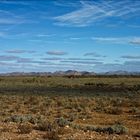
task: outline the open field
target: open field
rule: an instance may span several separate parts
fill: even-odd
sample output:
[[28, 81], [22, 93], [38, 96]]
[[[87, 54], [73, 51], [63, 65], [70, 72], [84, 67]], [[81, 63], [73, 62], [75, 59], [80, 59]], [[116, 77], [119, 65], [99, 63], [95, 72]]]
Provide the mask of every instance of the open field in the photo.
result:
[[83, 140], [102, 140], [133, 140], [140, 140], [140, 77], [127, 76], [115, 77], [96, 77], [49, 77], [42, 77], [20, 76], [16, 77], [0, 77], [0, 140]]

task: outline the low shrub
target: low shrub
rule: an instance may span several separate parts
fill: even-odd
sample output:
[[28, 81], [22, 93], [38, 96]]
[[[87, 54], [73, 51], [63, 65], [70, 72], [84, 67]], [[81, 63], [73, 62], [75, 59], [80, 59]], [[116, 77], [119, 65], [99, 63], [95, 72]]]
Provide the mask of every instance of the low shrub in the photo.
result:
[[31, 125], [27, 124], [19, 124], [18, 128], [20, 133], [23, 134], [29, 134], [32, 130], [32, 129]]
[[57, 119], [56, 120], [56, 124], [57, 122], [58, 126], [63, 127], [67, 126], [65, 125], [70, 125], [70, 121], [67, 120], [62, 117]]
[[124, 134], [128, 132], [126, 131], [128, 131], [126, 127], [121, 124], [116, 124], [114, 125], [110, 128], [114, 131], [111, 132], [118, 134]]
[[34, 124], [38, 123], [38, 122], [42, 121], [42, 120], [41, 116], [35, 117], [29, 114], [30, 115], [20, 115], [22, 116], [16, 115], [10, 116], [10, 117], [4, 120], [4, 122], [11, 122], [20, 123], [24, 123], [28, 122]]
[[38, 123], [35, 127], [36, 130], [45, 131], [54, 131], [52, 130], [56, 129], [56, 125], [54, 123], [50, 122], [47, 120], [46, 121], [42, 121]]
[[81, 126], [82, 130], [87, 131], [95, 131], [101, 133], [116, 134], [123, 134], [127, 133], [127, 128], [125, 127], [121, 124], [114, 124], [113, 126], [105, 127], [98, 127], [91, 125], [83, 127], [82, 128]]

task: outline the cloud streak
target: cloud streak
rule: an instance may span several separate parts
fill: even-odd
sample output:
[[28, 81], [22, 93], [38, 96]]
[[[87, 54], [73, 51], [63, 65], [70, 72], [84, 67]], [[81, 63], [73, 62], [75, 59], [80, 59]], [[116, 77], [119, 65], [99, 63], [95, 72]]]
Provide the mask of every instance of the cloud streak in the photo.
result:
[[15, 54], [28, 53], [35, 53], [37, 51], [34, 51], [30, 50], [32, 51], [28, 50], [8, 50], [4, 52], [9, 53], [13, 54], [11, 53]]
[[113, 43], [114, 45], [114, 43], [121, 44], [127, 44], [140, 45], [140, 37], [105, 37], [97, 36], [99, 37], [94, 37], [90, 38], [94, 41], [99, 42]]
[[19, 59], [20, 57], [8, 55], [0, 55], [0, 61], [11, 61]]
[[64, 55], [69, 54], [66, 52], [60, 51], [47, 51], [49, 52], [45, 52], [49, 55], [61, 55], [59, 56]]
[[106, 57], [103, 55], [101, 55], [94, 52], [88, 52], [90, 53], [85, 53], [84, 56], [88, 56], [97, 57]]
[[138, 56], [126, 55], [122, 56], [121, 57], [121, 58], [130, 59], [140, 59], [140, 55]]
[[20, 15], [18, 15], [9, 10], [0, 10], [0, 25], [10, 25], [17, 24], [15, 25], [25, 23], [28, 21], [26, 20]]
[[98, 72], [102, 72], [115, 71], [122, 71], [135, 72], [139, 72], [140, 70], [140, 61], [126, 61], [122, 64], [108, 63], [99, 64], [98, 66], [98, 64], [94, 66], [93, 65], [93, 70]]
[[87, 64], [85, 65], [94, 64], [94, 65], [97, 64], [102, 64], [102, 62], [96, 61], [79, 61], [75, 60], [77, 61], [71, 61], [73, 60], [69, 61], [65, 60], [66, 61], [59, 61], [63, 63], [67, 63], [80, 64]]
[[54, 21], [55, 20], [58, 22], [55, 24], [63, 26], [76, 26], [81, 27], [91, 25], [100, 21], [111, 18], [118, 18], [121, 20], [123, 20], [125, 16], [125, 18], [130, 18], [133, 16], [139, 16], [140, 6], [140, 2], [138, 1], [127, 0], [121, 1], [108, 1], [102, 0], [102, 1], [95, 2], [97, 1], [80, 1], [80, 3], [76, 6], [80, 5], [79, 9], [77, 9], [71, 12], [58, 16], [54, 17]]
[[29, 3], [24, 1], [20, 1], [12, 0], [8, 1], [10, 0], [2, 0], [1, 2], [0, 0], [0, 4], [6, 4], [10, 5], [8, 4], [12, 5], [10, 4], [17, 5], [25, 5], [25, 6], [29, 5]]
[[133, 39], [129, 42], [132, 44], [140, 45], [140, 37], [138, 37]]

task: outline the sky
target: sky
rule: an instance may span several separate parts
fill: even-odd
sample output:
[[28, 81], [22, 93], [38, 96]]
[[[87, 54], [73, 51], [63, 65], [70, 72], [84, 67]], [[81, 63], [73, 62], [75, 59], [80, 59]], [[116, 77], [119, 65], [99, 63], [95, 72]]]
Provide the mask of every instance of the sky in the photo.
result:
[[131, 71], [140, 72], [140, 0], [66, 0], [0, 0], [0, 73], [19, 72], [49, 72], [70, 70], [87, 71], [99, 72], [116, 71], [120, 71], [118, 70], [133, 72]]

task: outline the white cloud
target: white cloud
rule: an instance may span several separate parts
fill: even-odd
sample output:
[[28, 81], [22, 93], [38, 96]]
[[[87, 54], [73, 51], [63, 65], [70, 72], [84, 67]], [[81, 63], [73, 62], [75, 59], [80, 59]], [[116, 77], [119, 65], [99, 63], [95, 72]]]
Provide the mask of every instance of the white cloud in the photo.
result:
[[49, 55], [66, 55], [67, 53], [68, 52], [58, 51], [47, 51], [49, 52], [45, 52]]
[[[77, 27], [87, 26], [97, 22], [111, 17], [112, 18], [120, 18], [122, 19], [127, 18], [131, 18], [132, 16], [136, 16], [140, 14], [139, 12], [140, 10], [140, 2], [138, 1], [132, 2], [134, 1], [129, 0], [119, 1], [103, 1], [105, 0], [97, 2], [93, 1], [81, 1], [79, 5], [80, 5], [79, 9], [77, 11], [77, 9], [71, 12], [55, 17], [53, 18], [58, 22], [55, 24], [63, 26], [65, 25], [70, 26], [79, 26]], [[77, 5], [78, 7], [78, 4]]]
[[0, 24], [8, 24], [6, 25], [13, 24], [20, 24], [25, 22], [25, 19], [22, 18], [22, 16], [20, 16], [9, 10], [0, 10]]
[[121, 58], [130, 59], [140, 59], [140, 55], [135, 56], [137, 55], [132, 56], [134, 55], [123, 55], [125, 56], [121, 56]]
[[2, 31], [4, 32], [0, 32], [0, 38], [7, 39], [19, 39], [27, 37], [29, 34], [30, 36], [30, 34], [22, 32], [20, 33], [15, 33], [17, 34], [13, 33], [8, 32], [10, 33], [7, 32], [9, 31]]
[[104, 42], [112, 43], [125, 44], [134, 44], [139, 45], [140, 43], [140, 37], [93, 37], [91, 38], [93, 41]]
[[19, 24], [24, 22], [25, 21], [14, 19], [8, 18], [10, 19], [6, 18], [1, 18], [0, 20], [0, 24]]
[[[37, 19], [36, 21], [31, 20], [31, 18], [27, 17], [28, 13], [28, 10], [26, 14], [24, 11], [24, 14], [20, 12], [16, 13], [17, 12], [13, 11], [9, 8], [8, 10], [4, 10], [0, 9], [0, 25], [7, 25], [11, 25], [11, 27], [9, 26], [8, 29], [5, 30], [8, 30], [16, 26], [21, 24], [25, 24], [26, 22], [26, 24], [33, 23], [38, 23]], [[8, 1], [3, 1], [5, 5], [7, 3], [11, 5], [12, 3], [16, 3], [19, 4], [20, 2], [19, 3], [15, 1], [10, 1], [12, 2]], [[17, 11], [19, 10], [17, 7]], [[1, 1], [0, 3], [1, 5]]]
[[92, 40], [101, 41], [117, 41], [121, 39], [122, 38], [112, 37], [92, 37]]
[[30, 4], [24, 1], [20, 1], [12, 0], [8, 1], [10, 0], [3, 0], [1, 1], [0, 2], [2, 4], [8, 4], [12, 5], [10, 4], [19, 5], [25, 5], [25, 6]]
[[59, 1], [54, 1], [54, 5], [62, 7], [76, 7], [79, 2], [77, 1], [72, 1], [74, 2], [70, 1], [63, 0]]
[[57, 35], [55, 34], [38, 34], [35, 36], [40, 37], [51, 37]]
[[130, 41], [131, 44], [135, 44], [140, 45], [140, 37], [136, 37]]
[[116, 71], [121, 71], [136, 72], [140, 72], [140, 61], [125, 61], [125, 62], [121, 64], [117, 64], [116, 62], [116, 64], [112, 63], [108, 64], [110, 63], [98, 64], [93, 67], [93, 69], [94, 71], [101, 72]]
[[14, 50], [10, 50], [4, 51], [7, 53], [16, 54], [29, 53], [35, 53], [35, 51], [29, 50], [16, 50], [12, 49]]
[[80, 40], [82, 38], [78, 37], [71, 37], [70, 40]]
[[99, 57], [106, 57], [95, 52], [88, 52], [90, 53], [85, 53], [84, 56], [88, 56]]

